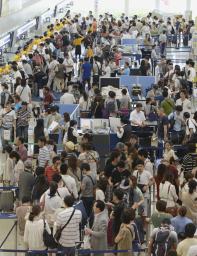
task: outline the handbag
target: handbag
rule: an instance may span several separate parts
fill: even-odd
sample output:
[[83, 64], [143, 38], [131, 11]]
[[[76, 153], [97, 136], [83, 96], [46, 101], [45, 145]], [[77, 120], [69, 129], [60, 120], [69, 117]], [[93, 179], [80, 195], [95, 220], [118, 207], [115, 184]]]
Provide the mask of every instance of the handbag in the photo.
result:
[[70, 217], [66, 223], [63, 227], [57, 230], [54, 236], [56, 242], [60, 242], [58, 241], [60, 240], [63, 229], [68, 225], [72, 218], [74, 214], [75, 210], [76, 209], [74, 209]]
[[86, 249], [91, 249], [90, 238], [90, 236], [89, 235], [85, 235], [84, 237], [83, 244], [83, 249], [88, 250]]
[[54, 249], [58, 247], [58, 243], [56, 243], [56, 242], [52, 234], [53, 233], [49, 234], [46, 228], [46, 224], [45, 220], [43, 220], [44, 222], [44, 226], [43, 237], [43, 241], [46, 247], [49, 248]]

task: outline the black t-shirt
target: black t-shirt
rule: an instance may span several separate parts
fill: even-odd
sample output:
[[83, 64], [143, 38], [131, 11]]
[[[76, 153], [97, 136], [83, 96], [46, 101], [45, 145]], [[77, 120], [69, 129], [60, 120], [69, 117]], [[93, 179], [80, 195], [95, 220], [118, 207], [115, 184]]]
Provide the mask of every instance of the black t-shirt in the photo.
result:
[[117, 183], [119, 183], [125, 178], [129, 177], [131, 173], [127, 170], [125, 170], [121, 172], [120, 173], [116, 167], [112, 173], [111, 178], [112, 176], [112, 180], [111, 180], [114, 185]]
[[113, 171], [116, 167], [116, 165], [113, 165], [110, 160], [108, 160], [104, 169], [105, 176], [109, 178], [110, 177], [111, 177]]
[[118, 233], [121, 225], [121, 221], [122, 213], [125, 208], [125, 206], [124, 202], [120, 201], [122, 202], [117, 203], [119, 204], [114, 205], [113, 212], [113, 216], [114, 216], [112, 228], [113, 230], [113, 236], [115, 237]]
[[164, 126], [169, 124], [169, 121], [167, 116], [161, 116], [163, 117], [159, 117], [158, 122], [158, 139], [162, 139], [163, 141], [164, 137]]

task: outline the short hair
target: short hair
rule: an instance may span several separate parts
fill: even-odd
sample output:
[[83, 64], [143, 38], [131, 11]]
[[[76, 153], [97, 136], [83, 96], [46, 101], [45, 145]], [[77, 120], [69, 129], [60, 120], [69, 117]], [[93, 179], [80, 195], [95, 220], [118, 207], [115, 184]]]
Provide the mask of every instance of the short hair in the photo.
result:
[[136, 162], [136, 166], [139, 165], [144, 165], [144, 161], [140, 159], [137, 159]]
[[142, 104], [141, 103], [137, 103], [136, 106], [136, 108], [142, 108]]
[[87, 171], [90, 171], [90, 165], [87, 163], [82, 163], [80, 167], [81, 170], [85, 170], [84, 169]]
[[55, 173], [52, 177], [52, 181], [56, 181], [54, 182], [58, 183], [62, 180], [62, 176], [58, 173]]
[[26, 195], [22, 197], [22, 203], [24, 203], [22, 204], [27, 203], [31, 201], [31, 198], [28, 196]]
[[168, 91], [166, 90], [165, 89], [162, 93], [162, 94], [164, 98], [168, 97]]
[[124, 96], [125, 95], [127, 94], [127, 90], [126, 89], [122, 89], [121, 92]]
[[18, 137], [17, 137], [19, 141], [23, 144], [24, 142], [24, 138], [20, 136]]
[[178, 212], [181, 217], [185, 217], [187, 212], [187, 208], [185, 206], [181, 206], [178, 210]]
[[127, 224], [129, 224], [133, 219], [134, 221], [135, 215], [135, 211], [132, 209], [125, 209], [123, 212], [121, 217], [122, 223]]
[[188, 112], [184, 112], [183, 116], [185, 116], [183, 117], [187, 119], [190, 118], [190, 113]]
[[61, 174], [66, 175], [67, 173], [68, 168], [67, 164], [63, 163], [60, 167], [60, 170]]
[[148, 156], [148, 152], [144, 149], [140, 149], [138, 152], [138, 155], [143, 156], [145, 158], [149, 157]]
[[44, 175], [45, 169], [44, 167], [40, 167], [38, 166], [35, 171], [35, 173], [37, 176]]
[[116, 97], [116, 93], [113, 91], [109, 91], [108, 95], [109, 95], [110, 98], [115, 98]]
[[171, 225], [171, 221], [170, 218], [165, 218], [160, 222], [164, 225]]
[[74, 197], [70, 195], [69, 195], [65, 197], [64, 200], [64, 204], [68, 207], [72, 207], [75, 201]]
[[156, 209], [161, 212], [165, 212], [166, 210], [167, 202], [163, 200], [158, 200], [156, 203]]
[[182, 112], [183, 111], [183, 107], [181, 105], [177, 105], [175, 108], [175, 112], [176, 111]]
[[54, 165], [57, 161], [60, 161], [60, 157], [59, 156], [55, 156], [56, 157], [53, 157], [52, 161]]
[[116, 151], [113, 151], [110, 156], [110, 160], [112, 161], [117, 158], [120, 157], [120, 152]]
[[192, 223], [188, 223], [185, 227], [185, 236], [191, 238], [193, 238], [196, 231], [196, 226]]
[[72, 126], [77, 125], [77, 121], [75, 120], [71, 120], [70, 123], [70, 127], [74, 127]]
[[117, 167], [124, 168], [125, 168], [125, 162], [123, 161], [119, 161], [117, 165]]
[[96, 209], [97, 207], [100, 211], [104, 211], [105, 207], [105, 203], [104, 202], [100, 200], [96, 200], [95, 205], [96, 205]]
[[124, 196], [124, 191], [122, 189], [118, 188], [116, 189], [115, 189], [113, 193], [115, 197], [116, 196], [118, 199], [118, 200], [122, 200]]
[[46, 143], [46, 138], [43, 136], [42, 136], [38, 138], [38, 141], [43, 142], [45, 145]]

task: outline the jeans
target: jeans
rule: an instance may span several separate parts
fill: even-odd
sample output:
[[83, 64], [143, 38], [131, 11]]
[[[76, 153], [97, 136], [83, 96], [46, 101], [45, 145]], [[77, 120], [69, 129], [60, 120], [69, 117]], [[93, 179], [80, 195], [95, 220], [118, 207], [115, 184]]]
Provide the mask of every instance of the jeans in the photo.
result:
[[58, 246], [58, 250], [61, 250], [59, 251], [63, 250], [65, 252], [63, 253], [58, 253], [57, 256], [75, 256], [75, 247], [64, 247], [60, 245]]
[[20, 126], [16, 128], [16, 137], [23, 137], [25, 142], [27, 143], [28, 141], [28, 126]]
[[91, 216], [94, 201], [94, 197], [83, 197], [80, 199], [82, 199], [86, 212], [88, 217], [90, 217], [90, 214]]

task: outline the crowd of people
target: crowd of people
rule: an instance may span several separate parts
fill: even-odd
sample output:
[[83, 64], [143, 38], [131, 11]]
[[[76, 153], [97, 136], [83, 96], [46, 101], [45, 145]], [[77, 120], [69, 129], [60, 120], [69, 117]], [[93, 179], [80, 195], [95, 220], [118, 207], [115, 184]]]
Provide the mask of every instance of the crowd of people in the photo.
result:
[[[74, 16], [68, 11], [64, 18], [49, 26], [44, 35], [28, 41], [15, 55], [15, 60], [0, 70], [0, 74], [8, 75], [14, 79], [13, 88], [14, 94], [10, 93], [9, 84], [5, 82], [1, 84], [0, 103], [1, 107], [0, 116], [2, 151], [6, 158], [2, 179], [4, 186], [14, 186], [18, 187], [15, 193], [15, 209], [18, 220], [19, 232], [19, 244], [23, 249], [44, 251], [48, 248], [57, 248], [63, 251], [60, 255], [74, 256], [76, 246], [81, 240], [84, 248], [99, 250], [116, 249], [118, 256], [126, 256], [137, 255], [147, 249], [146, 255], [163, 256], [168, 255], [195, 256], [197, 245], [196, 231], [197, 219], [197, 175], [196, 171], [197, 113], [193, 104], [194, 82], [196, 77], [195, 64], [192, 59], [188, 59], [183, 68], [173, 64], [173, 60], [166, 58], [166, 46], [171, 45], [178, 46], [182, 44], [186, 47], [190, 43], [194, 29], [194, 23], [181, 17], [162, 19], [149, 13], [146, 17], [141, 18], [136, 15], [129, 19], [124, 14], [118, 19], [107, 13], [96, 19], [91, 11], [86, 18], [79, 14]], [[120, 117], [121, 123], [116, 132], [119, 142], [107, 158], [103, 170], [100, 166], [100, 157], [93, 144], [93, 133], [80, 134], [77, 129], [78, 121], [71, 119], [69, 113], [65, 112], [62, 116], [59, 112], [58, 101], [62, 104], [79, 104], [81, 117], [98, 118]], [[117, 98], [116, 92], [110, 89], [107, 98], [99, 88], [99, 78], [131, 74], [131, 63], [125, 62], [124, 68], [119, 66], [119, 62], [123, 57], [123, 53], [118, 45], [125, 38], [134, 38], [140, 46], [138, 53], [140, 57], [139, 75], [146, 76], [155, 74], [156, 82], [144, 95], [141, 89], [134, 95], [125, 88], [121, 89], [121, 96]], [[33, 137], [33, 154], [29, 157], [28, 148], [29, 139]], [[156, 195], [156, 210], [152, 212], [151, 202], [154, 191]], [[151, 145], [153, 139], [159, 142], [155, 152]], [[150, 225], [154, 227], [149, 238], [146, 234]], [[28, 131], [33, 122], [33, 134]], [[154, 129], [148, 124], [156, 122]], [[29, 251], [28, 255], [38, 255]], [[40, 255], [46, 256], [48, 252], [44, 252]], [[178, 151], [172, 146], [177, 144]]]

